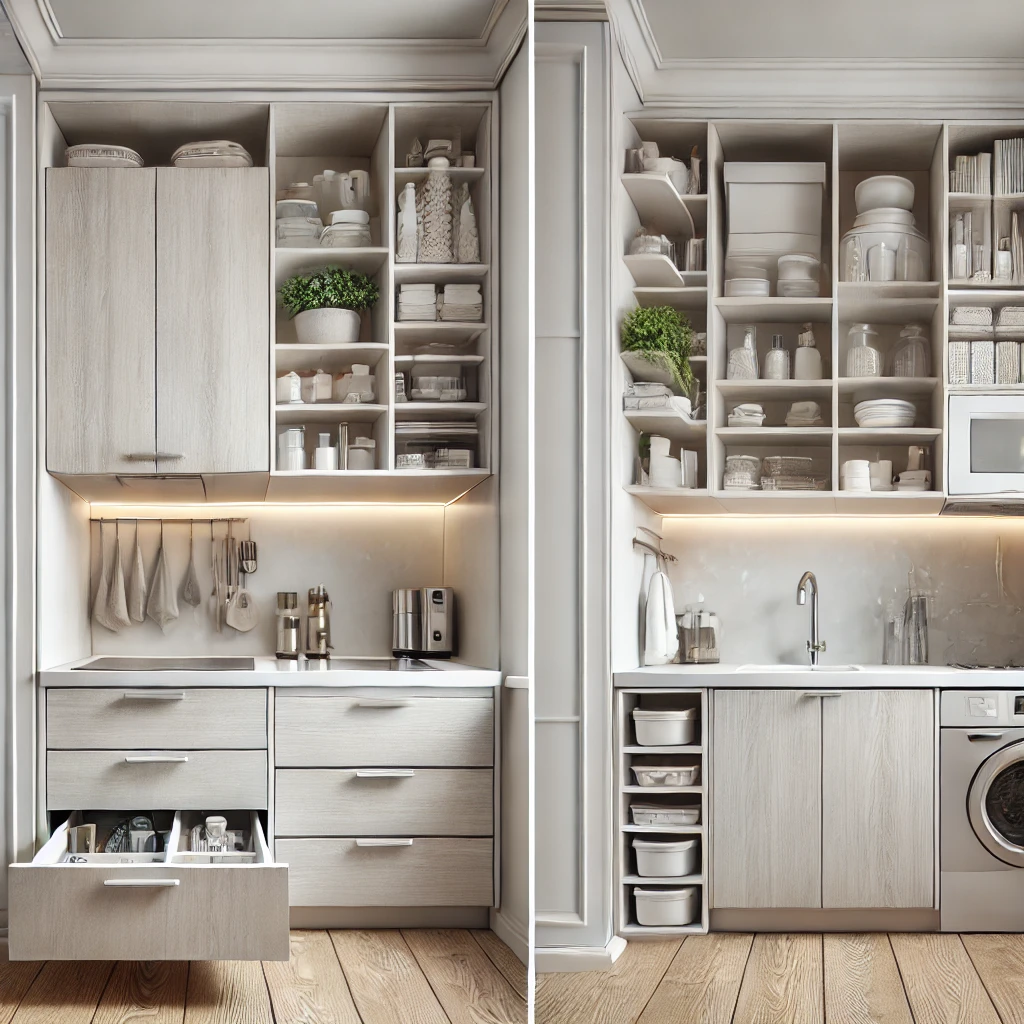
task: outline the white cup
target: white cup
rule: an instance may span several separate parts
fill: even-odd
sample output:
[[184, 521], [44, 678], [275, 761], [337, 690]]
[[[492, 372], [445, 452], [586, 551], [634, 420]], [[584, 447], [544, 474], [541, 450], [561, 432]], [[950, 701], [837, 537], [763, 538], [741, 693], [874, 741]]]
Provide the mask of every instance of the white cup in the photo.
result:
[[896, 250], [883, 242], [870, 248], [868, 255], [868, 276], [870, 281], [877, 282], [890, 282], [895, 280], [896, 266]]
[[651, 486], [661, 488], [680, 488], [682, 479], [682, 469], [680, 460], [670, 456], [658, 456], [652, 455], [650, 461], [650, 480]]
[[650, 436], [650, 454], [652, 459], [659, 457], [667, 457], [670, 452], [670, 439], [654, 435]]
[[892, 460], [878, 460], [880, 461], [870, 463], [870, 476], [871, 490], [876, 491], [887, 491], [893, 489], [892, 478]]
[[997, 250], [994, 255], [995, 259], [995, 272], [994, 279], [1002, 281], [1009, 281], [1012, 277], [1012, 252], [1004, 250]]

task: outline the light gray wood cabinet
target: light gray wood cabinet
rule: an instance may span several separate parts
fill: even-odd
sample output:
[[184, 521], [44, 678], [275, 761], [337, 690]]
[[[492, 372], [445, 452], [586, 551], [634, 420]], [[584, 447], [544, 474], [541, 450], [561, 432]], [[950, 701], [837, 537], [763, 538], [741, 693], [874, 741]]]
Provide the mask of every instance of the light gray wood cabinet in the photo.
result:
[[934, 699], [931, 691], [889, 690], [715, 690], [713, 726], [713, 908], [929, 908], [934, 905], [935, 753]]
[[822, 763], [823, 796], [822, 905], [827, 908], [877, 907], [924, 908], [934, 904], [934, 747], [934, 694], [926, 690], [893, 691], [845, 691], [838, 697], [823, 700]]
[[56, 474], [205, 474], [269, 472], [270, 327], [269, 280], [269, 176], [266, 168], [134, 169], [59, 168], [47, 171], [46, 223], [47, 355], [47, 469]]
[[821, 902], [821, 715], [819, 701], [794, 690], [716, 690], [714, 698], [713, 753], [713, 903], [715, 908], [818, 907]]
[[156, 417], [158, 450], [182, 457], [160, 470], [184, 473], [252, 472], [269, 470], [269, 290], [268, 170], [261, 168], [160, 168], [157, 172], [156, 212], [157, 278], [156, 333]]
[[47, 469], [60, 474], [154, 473], [156, 460], [132, 457], [156, 451], [155, 346], [155, 169], [55, 168], [46, 171], [46, 279]]

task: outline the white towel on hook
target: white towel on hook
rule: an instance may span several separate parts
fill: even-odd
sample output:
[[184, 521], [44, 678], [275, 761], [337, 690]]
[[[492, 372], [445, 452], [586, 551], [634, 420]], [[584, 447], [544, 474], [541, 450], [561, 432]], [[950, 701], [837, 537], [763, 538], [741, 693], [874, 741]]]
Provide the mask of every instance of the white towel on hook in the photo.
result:
[[678, 632], [670, 583], [666, 574], [658, 569], [652, 576], [649, 583], [645, 622], [645, 641], [644, 664], [649, 666], [671, 663], [678, 652]]

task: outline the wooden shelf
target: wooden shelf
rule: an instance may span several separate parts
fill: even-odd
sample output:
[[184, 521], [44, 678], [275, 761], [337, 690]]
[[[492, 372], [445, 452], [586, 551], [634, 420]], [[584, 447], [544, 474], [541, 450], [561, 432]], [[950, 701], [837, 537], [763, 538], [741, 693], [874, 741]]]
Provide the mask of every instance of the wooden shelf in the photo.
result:
[[801, 323], [807, 321], [814, 323], [825, 323], [830, 322], [834, 301], [830, 298], [740, 297], [719, 297], [713, 301], [727, 323], [781, 322], [788, 323]]
[[268, 502], [298, 502], [388, 504], [447, 504], [457, 499], [491, 475], [487, 469], [465, 470], [405, 471], [346, 471], [326, 472], [308, 471], [271, 473], [266, 498]]
[[679, 826], [644, 826], [627, 824], [620, 827], [622, 832], [637, 834], [656, 834], [703, 835], [705, 830], [703, 825]]
[[627, 485], [624, 490], [640, 500], [655, 512], [662, 515], [705, 515], [723, 512], [723, 508], [707, 489], [657, 488], [634, 485]]
[[275, 412], [277, 425], [312, 423], [371, 423], [387, 413], [387, 406], [382, 404], [361, 404], [318, 403], [314, 404], [275, 405]]
[[458, 345], [473, 343], [488, 329], [487, 323], [472, 323], [433, 321], [396, 321], [393, 326], [396, 341], [400, 339], [407, 341], [420, 340], [427, 342], [447, 342]]
[[690, 793], [688, 794], [704, 792], [702, 785], [673, 787], [667, 786], [650, 786], [626, 785], [622, 787], [622, 792], [635, 794], [639, 793], [651, 796], [660, 794], [667, 795]]
[[686, 926], [643, 926], [633, 923], [621, 927], [617, 933], [621, 936], [635, 939], [648, 938], [657, 938], [663, 936], [698, 935], [707, 933], [705, 928], [701, 923], [697, 922]]
[[731, 491], [723, 489], [714, 492], [714, 497], [727, 512], [739, 514], [776, 515], [782, 516], [830, 514], [836, 511], [835, 496], [832, 491]]
[[650, 877], [633, 874], [629, 874], [622, 877], [621, 884], [644, 885], [703, 885], [702, 875], [694, 874], [683, 876], [658, 876]]
[[483, 403], [465, 401], [461, 402], [411, 402], [395, 403], [395, 421], [428, 421], [473, 420], [487, 409], [487, 405]]
[[878, 427], [874, 428], [844, 427], [839, 429], [839, 439], [841, 444], [876, 445], [910, 445], [930, 443], [943, 434], [940, 428], [896, 428]]
[[627, 745], [622, 747], [623, 753], [635, 755], [652, 754], [702, 754], [704, 749], [702, 745], [672, 746], [657, 746]]
[[624, 410], [625, 417], [635, 429], [647, 434], [653, 434], [684, 442], [704, 441], [708, 427], [706, 421], [697, 421], [687, 418], [672, 410], [646, 409], [644, 410]]
[[944, 496], [937, 492], [869, 492], [861, 493], [840, 491], [835, 494], [836, 511], [840, 513], [859, 515], [934, 515], [940, 512], [945, 502]]
[[415, 365], [480, 365], [486, 360], [482, 354], [429, 354], [407, 355], [395, 355], [394, 362], [396, 369], [408, 369]]
[[667, 175], [641, 173], [623, 174], [621, 180], [635, 208], [643, 226], [660, 230], [670, 237], [702, 235], [706, 234], [707, 216], [707, 195], [680, 195]]
[[[483, 167], [464, 168], [460, 167], [450, 167], [446, 170], [454, 185], [459, 185], [465, 182], [471, 183], [482, 179], [486, 174], [487, 169]], [[394, 176], [396, 188], [403, 188], [408, 182], [416, 183], [426, 178], [430, 169], [426, 167], [415, 168], [395, 167]]]
[[444, 284], [463, 282], [468, 283], [480, 280], [486, 276], [490, 268], [489, 264], [481, 263], [426, 264], [420, 263], [396, 263], [392, 265], [393, 274], [396, 285], [404, 282], [411, 283], [415, 282]]
[[931, 321], [940, 300], [940, 285], [935, 282], [889, 282], [885, 283], [869, 282], [864, 283], [838, 282], [838, 318], [842, 323], [857, 322], [873, 322], [901, 324], [911, 321]]
[[1024, 305], [1024, 285], [1010, 285], [1003, 287], [995, 287], [990, 283], [986, 288], [962, 288], [950, 287], [948, 293], [948, 303], [950, 308], [960, 305], [984, 305], [996, 307], [1008, 305]]
[[680, 271], [667, 256], [655, 253], [624, 255], [624, 261], [632, 276], [637, 288], [675, 289], [696, 288], [706, 288], [707, 278], [707, 271]]
[[717, 438], [727, 445], [798, 447], [830, 447], [833, 434], [832, 427], [725, 427], [714, 430]]
[[858, 395], [862, 393], [869, 399], [877, 397], [901, 397], [911, 395], [923, 396], [932, 394], [942, 384], [938, 378], [858, 377], [860, 378], [840, 378], [838, 382], [840, 395]]
[[371, 276], [377, 273], [388, 259], [389, 251], [387, 247], [333, 248], [327, 247], [295, 248], [279, 247], [275, 249], [275, 285], [278, 289], [287, 279], [298, 274], [309, 273], [326, 266], [340, 266]]
[[769, 401], [792, 399], [810, 399], [826, 397], [830, 394], [833, 386], [833, 379], [816, 380], [774, 380], [759, 379], [755, 380], [733, 380], [717, 381], [714, 386], [723, 397], [747, 400], [760, 396]]
[[705, 312], [707, 300], [707, 287], [682, 287], [656, 288], [638, 287], [633, 290], [634, 297], [640, 307], [670, 306], [690, 312]]
[[385, 343], [361, 343], [341, 345], [323, 345], [289, 344], [275, 344], [275, 366], [278, 374], [293, 371], [305, 371], [342, 366], [349, 366], [354, 363], [367, 363], [373, 368], [381, 359], [386, 357], [390, 347]]

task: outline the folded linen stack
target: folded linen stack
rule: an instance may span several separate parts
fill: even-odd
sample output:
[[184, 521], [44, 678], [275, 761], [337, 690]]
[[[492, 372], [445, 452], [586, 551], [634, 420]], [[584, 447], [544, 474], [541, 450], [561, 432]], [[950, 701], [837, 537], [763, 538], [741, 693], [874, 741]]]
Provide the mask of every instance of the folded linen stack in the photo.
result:
[[802, 401], [793, 403], [786, 417], [785, 422], [787, 427], [810, 427], [822, 425], [823, 421], [820, 405], [813, 401]]
[[728, 416], [728, 426], [733, 427], [753, 426], [758, 428], [764, 423], [765, 415], [762, 405], [755, 403], [747, 403], [735, 406]]
[[483, 316], [481, 288], [480, 284], [447, 284], [444, 289], [443, 302], [440, 313], [440, 319], [446, 321], [471, 322], [481, 321]]
[[398, 300], [398, 321], [433, 321], [437, 319], [437, 297], [435, 284], [412, 283], [400, 284]]
[[955, 325], [986, 326], [991, 326], [993, 321], [992, 307], [976, 306], [961, 306], [952, 308], [951, 323]]
[[997, 324], [998, 327], [1019, 327], [1024, 326], [1024, 307], [1011, 306], [1001, 308], [998, 315]]

